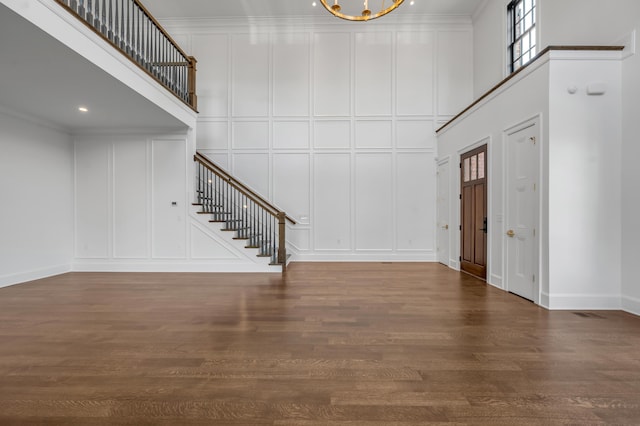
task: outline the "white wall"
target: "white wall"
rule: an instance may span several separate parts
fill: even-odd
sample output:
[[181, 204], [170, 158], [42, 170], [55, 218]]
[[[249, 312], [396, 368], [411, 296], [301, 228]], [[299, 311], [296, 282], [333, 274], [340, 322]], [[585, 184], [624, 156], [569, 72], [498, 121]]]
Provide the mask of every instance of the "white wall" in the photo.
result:
[[[489, 253], [489, 282], [500, 287], [509, 287], [502, 284], [503, 271], [502, 256], [505, 229], [502, 220], [505, 199], [503, 131], [537, 115], [542, 127], [541, 208], [540, 238], [541, 256], [539, 268], [541, 304], [553, 309], [620, 309], [621, 245], [621, 179], [620, 175], [621, 149], [621, 64], [619, 52], [570, 52], [554, 51], [533, 64], [444, 130], [438, 134], [439, 157], [449, 156], [454, 164], [459, 161], [459, 153], [478, 141], [489, 138], [489, 212], [490, 222]], [[459, 186], [458, 170], [454, 169], [450, 178], [452, 185], [452, 221], [455, 230], [459, 224], [457, 197]], [[459, 232], [452, 232], [450, 264], [456, 268], [459, 249]], [[603, 84], [607, 93], [595, 96], [587, 94], [587, 87], [594, 83]], [[572, 86], [578, 90], [573, 94], [568, 92]]]
[[606, 1], [598, 0], [538, 0], [539, 12], [539, 37], [542, 48], [552, 45], [611, 45], [619, 43], [624, 36], [632, 29], [638, 18], [640, 5], [636, 0], [610, 0]]
[[[620, 309], [621, 275], [621, 91], [621, 63], [618, 52], [579, 53], [563, 52], [552, 52], [549, 93], [549, 174], [548, 178], [549, 210], [549, 307], [564, 309], [583, 308]], [[595, 83], [604, 85], [606, 93], [599, 95], [588, 95], [587, 88]], [[576, 94], [569, 93], [568, 87], [577, 88]]]
[[73, 268], [80, 271], [269, 271], [273, 269], [256, 258], [254, 252], [243, 249], [244, 241], [231, 241], [230, 233], [222, 234], [218, 224], [208, 224], [209, 216], [196, 214], [199, 208], [193, 205], [193, 133], [178, 134], [80, 135], [75, 138], [74, 152], [75, 158], [75, 234]]
[[636, 224], [636, 219], [640, 213], [640, 200], [633, 195], [640, 180], [640, 173], [633, 159], [640, 153], [637, 142], [637, 135], [640, 130], [637, 118], [640, 113], [640, 86], [637, 79], [640, 74], [640, 59], [636, 53], [634, 56], [630, 46], [638, 43], [637, 32], [640, 27], [640, 2], [633, 0], [615, 0], [604, 2], [597, 0], [540, 0], [540, 29], [541, 45], [627, 45], [622, 64], [622, 117], [621, 190], [622, 196], [621, 219], [622, 239], [620, 252], [622, 259], [622, 302], [623, 308], [640, 315], [640, 286], [636, 278], [636, 260], [640, 254], [637, 242], [640, 238], [640, 233]]
[[[640, 27], [640, 3], [635, 0], [616, 0], [604, 2], [599, 0], [538, 0], [538, 33], [540, 49], [550, 45], [626, 45], [621, 66], [622, 79], [621, 112], [622, 116], [621, 131], [621, 188], [610, 188], [614, 193], [621, 192], [621, 247], [612, 251], [621, 255], [621, 291], [623, 308], [640, 314], [640, 286], [637, 281], [635, 263], [640, 254], [637, 242], [640, 238], [640, 232], [635, 222], [640, 212], [640, 200], [633, 195], [640, 180], [640, 172], [634, 161], [640, 153], [637, 142], [637, 136], [640, 130], [637, 118], [640, 113], [640, 85], [638, 79], [640, 72], [640, 60], [632, 48], [637, 42], [637, 31]], [[476, 59], [475, 94], [480, 95], [484, 89], [496, 84], [502, 77], [493, 62], [497, 57], [496, 46], [505, 46], [506, 36], [499, 26], [504, 25], [499, 17], [507, 3], [502, 0], [488, 0], [484, 9], [474, 17], [474, 54]], [[479, 58], [486, 54], [489, 60], [483, 63]], [[606, 247], [611, 248], [609, 238]], [[505, 68], [504, 59], [500, 67]]]
[[435, 23], [384, 25], [372, 22], [364, 26], [351, 23], [324, 25], [284, 23], [272, 26], [258, 22], [251, 26], [231, 21], [165, 22], [171, 33], [198, 58], [200, 116], [198, 122], [198, 149], [278, 205], [301, 223], [289, 234], [300, 259], [309, 260], [435, 260], [435, 128], [472, 100], [472, 33], [468, 21], [459, 19], [448, 23]]
[[[632, 30], [637, 27], [640, 4], [635, 0], [614, 0], [604, 2], [600, 0], [537, 0], [537, 19], [538, 51], [552, 45], [609, 45], [626, 44]], [[506, 48], [507, 44], [506, 7], [510, 0], [487, 0], [473, 17], [474, 43], [474, 94], [477, 98], [506, 76]]]
[[17, 118], [0, 110], [0, 197], [2, 205], [0, 209], [0, 287], [69, 271], [71, 267], [72, 255], [73, 207], [72, 186], [72, 142], [68, 134], [23, 118]]
[[[449, 266], [459, 269], [458, 257], [460, 252], [460, 227], [459, 202], [460, 186], [459, 167], [460, 155], [480, 143], [488, 143], [488, 245], [487, 282], [504, 289], [504, 266], [503, 261], [505, 200], [504, 195], [504, 131], [528, 119], [536, 117], [546, 117], [548, 113], [548, 91], [539, 89], [549, 86], [548, 64], [538, 64], [539, 69], [521, 74], [484, 102], [480, 104], [470, 112], [454, 122], [438, 134], [438, 159], [449, 158], [451, 166], [449, 179], [451, 190], [449, 198], [450, 202]], [[524, 98], [528, 102], [519, 102]]]
[[[640, 229], [637, 225], [637, 221], [640, 216], [640, 197], [636, 196], [640, 182], [640, 168], [635, 160], [640, 157], [640, 145], [637, 140], [640, 133], [640, 79], [640, 57], [637, 53], [623, 61], [622, 70], [622, 187], [622, 298], [623, 308], [640, 316], [640, 284], [637, 271], [637, 260], [640, 256]], [[636, 29], [636, 46], [639, 41], [637, 37], [640, 29], [640, 3], [634, 2], [630, 17], [631, 21], [621, 28], [624, 32], [630, 28]]]
[[474, 45], [474, 98], [480, 97], [506, 76], [506, 45], [507, 41], [506, 8], [509, 0], [487, 0], [484, 5], [476, 13], [473, 17]]

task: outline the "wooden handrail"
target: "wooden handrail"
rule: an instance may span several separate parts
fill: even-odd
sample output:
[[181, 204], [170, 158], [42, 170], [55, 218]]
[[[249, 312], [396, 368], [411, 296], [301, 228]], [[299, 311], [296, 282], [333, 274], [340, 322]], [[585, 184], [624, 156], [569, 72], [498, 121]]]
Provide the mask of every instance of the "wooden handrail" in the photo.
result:
[[194, 156], [194, 161], [198, 162], [223, 179], [240, 192], [251, 199], [267, 211], [273, 216], [283, 219], [282, 223], [284, 224], [284, 219], [295, 225], [297, 222], [292, 218], [242, 183], [234, 178], [231, 174], [198, 152]]
[[[192, 109], [197, 112], [196, 79], [196, 58], [185, 53], [139, 0], [92, 0], [58, 0], [54, 1], [126, 57], [148, 75]], [[120, 37], [126, 33], [126, 38]]]
[[624, 46], [568, 46], [548, 46], [535, 56], [529, 62], [518, 69], [505, 78], [474, 101], [467, 107], [439, 128], [436, 130], [436, 134], [443, 130], [491, 94], [534, 63], [548, 52], [551, 51], [620, 51], [624, 49]]

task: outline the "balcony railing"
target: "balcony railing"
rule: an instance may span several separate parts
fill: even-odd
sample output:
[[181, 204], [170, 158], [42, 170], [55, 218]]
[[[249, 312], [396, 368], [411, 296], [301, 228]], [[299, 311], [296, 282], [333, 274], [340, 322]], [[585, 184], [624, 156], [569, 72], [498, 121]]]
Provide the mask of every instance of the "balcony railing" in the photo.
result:
[[180, 99], [193, 109], [197, 111], [196, 80], [196, 58], [187, 55], [173, 40], [142, 4], [139, 0], [54, 0], [79, 19]]

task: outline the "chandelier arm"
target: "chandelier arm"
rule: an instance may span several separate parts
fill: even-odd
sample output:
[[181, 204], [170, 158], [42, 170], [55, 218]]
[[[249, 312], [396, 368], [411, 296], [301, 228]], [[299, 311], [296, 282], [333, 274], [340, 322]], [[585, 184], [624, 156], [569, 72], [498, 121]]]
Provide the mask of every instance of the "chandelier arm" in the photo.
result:
[[393, 4], [385, 9], [384, 6], [384, 0], [382, 4], [382, 9], [378, 12], [374, 14], [368, 8], [368, 0], [365, 0], [364, 4], [365, 8], [361, 15], [349, 15], [341, 12], [342, 7], [338, 4], [338, 0], [334, 0], [334, 4], [330, 6], [328, 3], [329, 0], [320, 0], [324, 8], [333, 15], [339, 18], [350, 21], [366, 21], [378, 18], [387, 14], [394, 10], [402, 4], [405, 0], [393, 0]]

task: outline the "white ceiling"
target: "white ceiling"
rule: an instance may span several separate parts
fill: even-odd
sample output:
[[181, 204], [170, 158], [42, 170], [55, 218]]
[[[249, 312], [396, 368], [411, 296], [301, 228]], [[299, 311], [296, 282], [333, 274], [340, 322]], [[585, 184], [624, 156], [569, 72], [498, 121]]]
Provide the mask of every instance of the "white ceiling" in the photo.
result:
[[[318, 6], [312, 7], [313, 0], [165, 0], [142, 0], [143, 4], [147, 7], [154, 16], [160, 19], [177, 18], [219, 18], [242, 17], [318, 17], [330, 19], [337, 19], [324, 10], [319, 0], [315, 0]], [[484, 0], [414, 0], [414, 4], [410, 5], [410, 0], [406, 0], [393, 14], [395, 15], [472, 15]], [[342, 5], [360, 0], [340, 0]], [[387, 6], [393, 0], [386, 0]]]
[[[117, 128], [121, 129], [150, 128], [175, 129], [184, 128], [184, 124], [114, 78], [0, 3], [0, 104], [1, 108], [55, 125], [69, 132], [76, 132], [91, 129]], [[79, 105], [88, 106], [89, 112], [85, 114], [78, 112]]]

